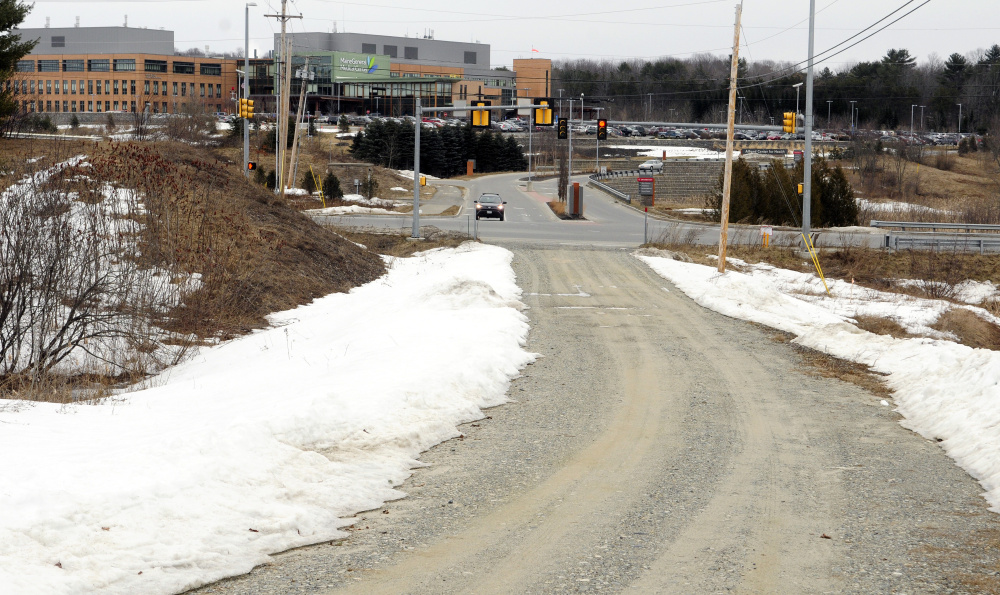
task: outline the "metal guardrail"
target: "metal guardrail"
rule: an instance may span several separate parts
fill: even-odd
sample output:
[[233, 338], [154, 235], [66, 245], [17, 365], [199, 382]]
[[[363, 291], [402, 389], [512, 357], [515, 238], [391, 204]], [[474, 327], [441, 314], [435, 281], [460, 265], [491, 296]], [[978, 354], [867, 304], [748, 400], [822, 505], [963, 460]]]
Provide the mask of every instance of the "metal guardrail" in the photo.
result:
[[945, 249], [953, 251], [977, 251], [981, 254], [1000, 251], [1000, 235], [987, 235], [953, 234], [946, 235], [926, 232], [916, 232], [905, 235], [886, 234], [884, 241], [884, 247], [894, 250], [907, 249]]
[[607, 185], [597, 181], [599, 174], [595, 174], [590, 176], [589, 184], [614, 196], [631, 204], [631, 199], [630, 195], [621, 192]]
[[913, 229], [948, 230], [981, 231], [991, 231], [1000, 232], [1000, 225], [988, 224], [969, 224], [957, 223], [923, 222], [883, 221], [874, 220], [870, 222], [870, 227], [883, 228], [901, 228], [904, 232], [908, 228]]

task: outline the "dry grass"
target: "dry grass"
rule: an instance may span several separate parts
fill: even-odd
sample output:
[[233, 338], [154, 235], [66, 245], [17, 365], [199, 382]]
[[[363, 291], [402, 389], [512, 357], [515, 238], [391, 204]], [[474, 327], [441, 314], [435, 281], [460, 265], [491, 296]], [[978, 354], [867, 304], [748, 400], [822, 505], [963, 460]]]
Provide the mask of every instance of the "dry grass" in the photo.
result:
[[856, 319], [858, 328], [876, 334], [895, 337], [893, 338], [910, 338], [914, 336], [907, 331], [904, 327], [894, 320], [885, 317], [871, 316], [858, 316]]
[[551, 201], [547, 203], [554, 214], [560, 218], [566, 218], [566, 203], [561, 201]]
[[422, 227], [421, 231], [424, 237], [422, 240], [412, 240], [409, 232], [393, 230], [388, 231], [380, 230], [346, 230], [338, 228], [337, 233], [350, 241], [360, 244], [377, 253], [397, 257], [408, 257], [418, 252], [438, 248], [454, 248], [471, 239], [467, 235], [454, 232], [445, 232], [433, 227]]
[[950, 591], [955, 592], [981, 594], [996, 594], [1000, 592], [1000, 534], [996, 529], [981, 529], [969, 534], [958, 548], [925, 545], [915, 550], [926, 557], [928, 561], [944, 568], [954, 567], [956, 564], [971, 560], [970, 566], [978, 567], [975, 572], [959, 571], [949, 573], [950, 578], [966, 589]]
[[983, 319], [967, 309], [950, 309], [933, 325], [934, 329], [954, 334], [962, 344], [975, 348], [979, 348], [995, 350], [1000, 350], [1000, 327]]

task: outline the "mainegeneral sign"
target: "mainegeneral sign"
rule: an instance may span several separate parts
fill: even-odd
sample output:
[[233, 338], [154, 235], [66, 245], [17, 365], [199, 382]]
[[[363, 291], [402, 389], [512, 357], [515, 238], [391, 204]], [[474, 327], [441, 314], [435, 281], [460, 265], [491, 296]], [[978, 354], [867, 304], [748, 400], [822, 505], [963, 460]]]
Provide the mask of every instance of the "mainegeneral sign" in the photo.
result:
[[368, 54], [359, 54], [339, 52], [334, 52], [332, 56], [334, 75], [336, 79], [388, 78], [390, 71], [389, 57], [384, 55]]

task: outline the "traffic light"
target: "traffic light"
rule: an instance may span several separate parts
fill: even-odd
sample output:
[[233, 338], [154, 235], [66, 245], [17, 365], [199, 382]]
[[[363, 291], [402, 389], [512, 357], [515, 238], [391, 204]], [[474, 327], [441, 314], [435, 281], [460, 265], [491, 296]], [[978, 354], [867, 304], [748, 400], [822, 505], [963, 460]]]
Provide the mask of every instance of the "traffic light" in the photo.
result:
[[607, 119], [599, 119], [597, 122], [597, 140], [607, 140]]
[[783, 112], [783, 124], [782, 131], [788, 133], [796, 133], [796, 112]]
[[[471, 111], [472, 117], [471, 123], [472, 127], [481, 128], [489, 128], [491, 124], [490, 111], [486, 110], [481, 110], [477, 111]], [[473, 101], [471, 107], [489, 107], [492, 103], [488, 101]]]
[[568, 127], [569, 121], [563, 118], [558, 120], [557, 127], [557, 139], [568, 139]]
[[254, 101], [247, 99], [239, 99], [239, 109], [238, 113], [239, 117], [248, 119], [252, 119], [254, 116]]
[[554, 124], [553, 119], [553, 111], [550, 106], [555, 102], [552, 98], [534, 98], [532, 104], [546, 106], [548, 107], [534, 108], [534, 124], [538, 126], [551, 126]]
[[256, 162], [249, 161], [251, 162], [247, 162], [247, 170], [249, 171], [253, 171], [257, 169], [257, 165]]

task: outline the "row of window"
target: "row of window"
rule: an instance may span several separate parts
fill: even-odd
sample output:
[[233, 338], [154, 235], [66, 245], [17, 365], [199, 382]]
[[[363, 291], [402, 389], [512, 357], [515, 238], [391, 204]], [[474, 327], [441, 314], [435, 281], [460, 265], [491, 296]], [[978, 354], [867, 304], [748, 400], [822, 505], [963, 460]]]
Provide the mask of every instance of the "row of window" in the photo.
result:
[[[19, 60], [16, 67], [18, 72], [115, 72], [137, 72], [137, 60], [131, 59], [66, 59], [60, 60]], [[146, 72], [168, 73], [168, 60], [143, 60], [142, 69]], [[222, 76], [222, 63], [204, 63], [198, 65], [200, 74], [208, 76]], [[173, 61], [172, 66], [172, 72], [176, 74], [195, 74], [196, 63], [190, 62]]]
[[[116, 101], [86, 101], [86, 106], [84, 101], [68, 100], [61, 101], [44, 100], [36, 101], [23, 101], [21, 105], [24, 112], [82, 112], [100, 113], [114, 111], [124, 111], [135, 112], [137, 107], [136, 102]], [[145, 107], [149, 109], [151, 113], [168, 113], [168, 102], [145, 102]], [[222, 112], [222, 104], [215, 104], [215, 111]], [[173, 110], [175, 114], [178, 110], [178, 103], [173, 101]], [[211, 105], [206, 105], [205, 109], [211, 109]], [[181, 107], [187, 106], [182, 102]]]
[[[412, 47], [404, 46], [404, 53], [403, 58], [410, 60], [418, 60], [418, 47]], [[383, 45], [382, 55], [386, 55], [392, 58], [398, 58], [398, 46], [394, 45]], [[361, 53], [370, 54], [377, 54], [377, 44], [371, 43], [361, 43]], [[471, 51], [465, 51], [463, 58], [465, 64], [477, 64], [477, 52]]]
[[[74, 80], [38, 81], [32, 80], [6, 81], [6, 90], [14, 94], [56, 94], [115, 95], [137, 95], [137, 80], [120, 80], [114, 80]], [[168, 81], [144, 80], [143, 85], [143, 95], [168, 95]], [[222, 98], [222, 84], [199, 83], [198, 92], [200, 97], [214, 98]], [[173, 96], [187, 96], [189, 85], [191, 96], [196, 93], [195, 83], [172, 82]]]

